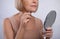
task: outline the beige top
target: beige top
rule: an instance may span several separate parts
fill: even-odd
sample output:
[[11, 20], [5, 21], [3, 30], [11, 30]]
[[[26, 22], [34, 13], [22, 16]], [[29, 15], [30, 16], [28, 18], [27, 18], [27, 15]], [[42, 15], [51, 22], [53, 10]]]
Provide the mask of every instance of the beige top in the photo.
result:
[[[36, 25], [38, 23], [35, 22], [36, 27], [35, 25], [36, 28], [37, 29], [32, 30], [28, 30], [26, 29], [24, 33], [23, 39], [42, 39], [42, 37], [40, 37], [40, 32], [38, 31], [40, 31], [38, 27], [38, 25]], [[15, 17], [10, 17], [12, 18], [9, 18], [11, 22], [12, 26], [11, 26], [14, 32], [14, 39], [19, 28], [19, 24], [17, 24], [15, 19], [13, 18]], [[34, 20], [36, 21], [36, 19]]]

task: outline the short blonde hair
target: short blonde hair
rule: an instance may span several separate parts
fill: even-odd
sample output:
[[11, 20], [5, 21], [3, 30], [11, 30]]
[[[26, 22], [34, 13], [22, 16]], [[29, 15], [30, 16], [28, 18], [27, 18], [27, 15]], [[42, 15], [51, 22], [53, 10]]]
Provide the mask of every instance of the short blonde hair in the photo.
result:
[[23, 7], [22, 0], [15, 0], [15, 6], [17, 10], [22, 11], [23, 11]]

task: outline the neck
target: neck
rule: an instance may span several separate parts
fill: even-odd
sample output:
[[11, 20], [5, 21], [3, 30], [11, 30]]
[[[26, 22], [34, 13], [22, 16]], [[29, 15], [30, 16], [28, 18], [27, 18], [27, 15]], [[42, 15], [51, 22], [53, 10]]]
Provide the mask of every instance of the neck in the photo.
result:
[[23, 15], [25, 13], [30, 13], [31, 16], [32, 12], [26, 11], [22, 11]]

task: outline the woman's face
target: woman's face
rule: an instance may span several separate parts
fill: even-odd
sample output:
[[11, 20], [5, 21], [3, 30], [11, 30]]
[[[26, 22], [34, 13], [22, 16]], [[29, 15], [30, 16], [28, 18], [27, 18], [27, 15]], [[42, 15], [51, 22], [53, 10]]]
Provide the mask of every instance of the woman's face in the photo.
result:
[[22, 0], [23, 5], [26, 11], [31, 12], [35, 12], [37, 10], [38, 6], [38, 0]]

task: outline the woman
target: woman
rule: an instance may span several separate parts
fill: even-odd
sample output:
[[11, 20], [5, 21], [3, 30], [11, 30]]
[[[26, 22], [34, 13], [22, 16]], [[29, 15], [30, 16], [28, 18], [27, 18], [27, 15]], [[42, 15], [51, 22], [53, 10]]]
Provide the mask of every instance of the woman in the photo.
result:
[[[10, 18], [6, 18], [4, 21], [4, 29], [5, 39], [44, 39], [43, 36], [44, 38], [43, 34], [44, 36], [43, 32], [43, 28], [42, 21], [40, 19], [36, 18], [31, 15], [32, 12], [36, 12], [38, 7], [38, 0], [16, 0], [15, 2], [17, 10], [19, 10], [19, 12], [15, 15]], [[46, 38], [50, 39], [51, 36], [52, 38], [52, 30], [50, 26], [49, 29], [48, 27], [46, 33], [45, 31], [46, 39], [48, 39]]]

